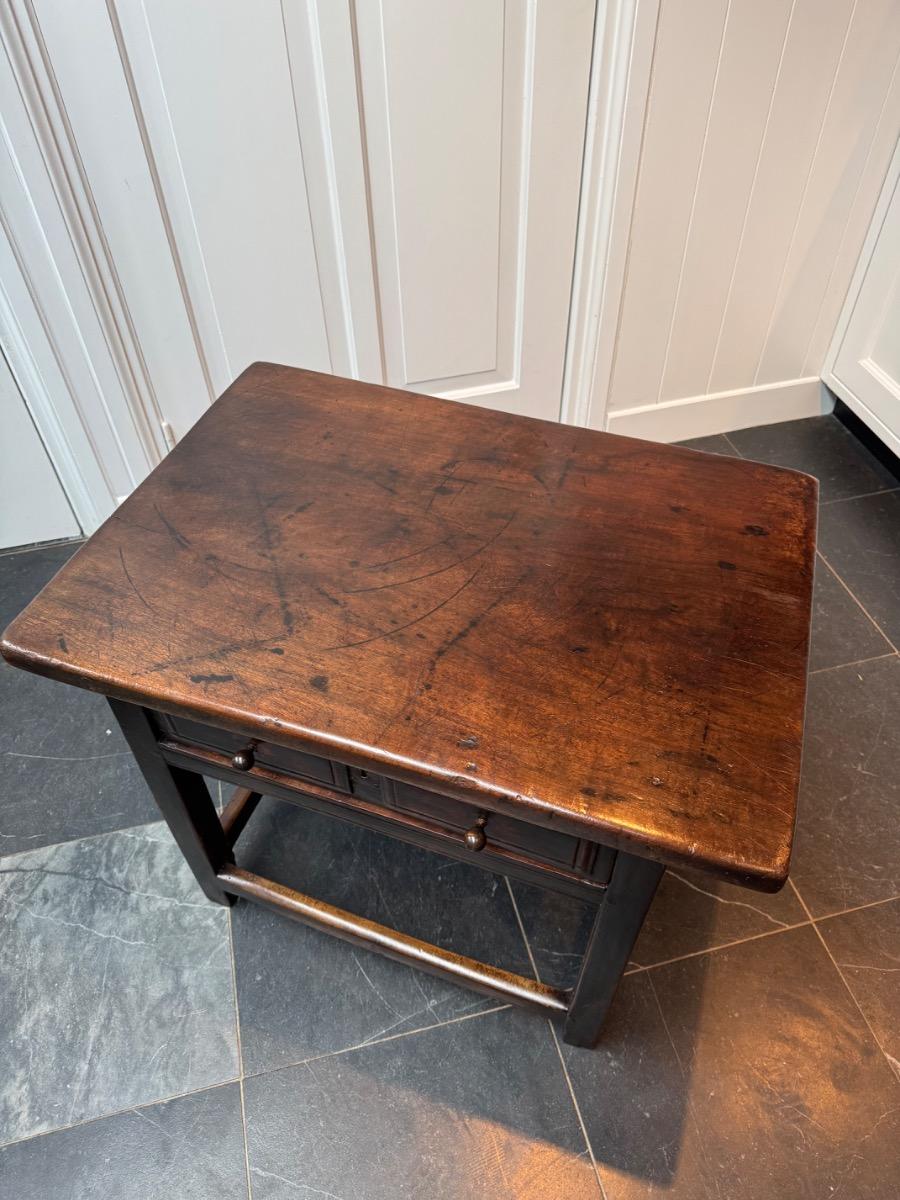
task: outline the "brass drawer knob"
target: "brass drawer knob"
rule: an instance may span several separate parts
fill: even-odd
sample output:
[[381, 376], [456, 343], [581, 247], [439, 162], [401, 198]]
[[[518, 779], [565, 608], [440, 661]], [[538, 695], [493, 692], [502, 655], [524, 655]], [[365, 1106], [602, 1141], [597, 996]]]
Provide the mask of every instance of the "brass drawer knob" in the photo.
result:
[[254, 751], [254, 743], [250, 743], [247, 747], [235, 753], [231, 759], [231, 765], [235, 770], [242, 771], [249, 771], [254, 765], [255, 760]]
[[464, 835], [464, 840], [466, 847], [474, 852], [480, 851], [485, 847], [487, 839], [486, 838], [485, 828], [487, 820], [487, 814], [481, 813], [477, 818], [475, 823]]

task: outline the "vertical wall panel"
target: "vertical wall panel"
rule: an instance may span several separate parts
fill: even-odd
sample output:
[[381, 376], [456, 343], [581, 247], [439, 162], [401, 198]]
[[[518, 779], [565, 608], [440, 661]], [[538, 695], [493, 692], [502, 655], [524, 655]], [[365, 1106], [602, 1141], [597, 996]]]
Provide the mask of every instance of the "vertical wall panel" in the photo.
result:
[[[830, 279], [838, 249], [860, 187], [877, 130], [875, 117], [890, 86], [900, 40], [900, 4], [895, 0], [867, 0], [856, 7], [834, 89], [791, 246], [786, 259], [780, 292], [774, 304], [770, 334], [759, 363], [758, 382], [787, 378], [801, 372], [818, 313], [819, 304]], [[876, 167], [879, 185], [890, 157], [890, 147], [880, 145]], [[865, 233], [865, 225], [852, 238], [857, 253]], [[812, 367], [818, 373], [823, 363], [818, 359]], [[894, 133], [896, 137], [896, 114], [892, 112]]]
[[814, 412], [819, 402], [815, 384], [900, 125], [900, 5], [892, 0], [724, 0], [661, 0], [630, 239], [629, 258], [619, 315], [609, 409], [613, 429], [675, 437], [682, 425], [692, 433], [753, 422], [755, 410], [771, 421], [781, 405]]
[[706, 389], [723, 308], [726, 301], [756, 165], [765, 130], [770, 99], [780, 66], [793, 0], [732, 0], [701, 169], [697, 179], [695, 200], [660, 394], [671, 397], [702, 394]]
[[849, 0], [796, 0], [794, 12], [754, 184], [748, 198], [746, 221], [726, 307], [722, 317], [717, 350], [706, 390], [710, 392], [752, 386], [799, 209], [813, 161], [841, 53], [852, 4]]
[[810, 339], [802, 374], [820, 370], [820, 365], [826, 361], [847, 294], [847, 282], [854, 274], [867, 233], [872, 215], [871, 197], [877, 194], [898, 139], [897, 132], [900, 127], [900, 57], [894, 67], [892, 83], [879, 119], [866, 165], [861, 175], [853, 205], [831, 268], [831, 275], [820, 301], [817, 319]]
[[727, 0], [663, 0], [658, 26], [642, 154], [633, 214], [625, 291], [611, 385], [611, 407], [623, 408], [656, 402], [697, 176], [700, 166], [726, 16]]

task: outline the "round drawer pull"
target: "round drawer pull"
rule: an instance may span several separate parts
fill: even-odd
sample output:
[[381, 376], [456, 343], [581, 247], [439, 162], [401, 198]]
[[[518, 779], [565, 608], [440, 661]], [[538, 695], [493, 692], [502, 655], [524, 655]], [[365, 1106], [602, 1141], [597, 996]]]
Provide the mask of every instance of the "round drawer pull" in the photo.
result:
[[250, 743], [247, 747], [235, 753], [231, 759], [231, 765], [235, 770], [242, 771], [248, 771], [253, 767], [255, 762], [254, 749], [254, 743]]
[[487, 820], [487, 814], [482, 813], [478, 816], [474, 825], [464, 833], [464, 841], [467, 848], [474, 852], [480, 851], [485, 847], [487, 839], [486, 838], [485, 828]]

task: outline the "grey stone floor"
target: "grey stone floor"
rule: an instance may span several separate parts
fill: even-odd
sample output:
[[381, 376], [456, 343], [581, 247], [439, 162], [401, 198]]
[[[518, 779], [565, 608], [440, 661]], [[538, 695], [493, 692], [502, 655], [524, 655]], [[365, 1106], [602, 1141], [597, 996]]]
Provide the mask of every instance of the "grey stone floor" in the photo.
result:
[[[683, 871], [667, 872], [618, 995], [603, 1044], [593, 1054], [563, 1046], [549, 1024], [332, 940], [243, 903], [228, 911], [207, 903], [182, 863], [99, 698], [3, 667], [0, 680], [0, 1199], [144, 1200], [488, 1198], [672, 1197], [687, 1200], [889, 1200], [900, 1189], [900, 490], [897, 480], [832, 416], [700, 440], [695, 448], [793, 465], [820, 476], [822, 490], [808, 725], [799, 826], [791, 883], [769, 898]], [[576, 903], [266, 800], [238, 844], [245, 865], [431, 940], [561, 984], [572, 979], [590, 914]], [[0, 556], [0, 625], [13, 615], [73, 551], [60, 545]]]

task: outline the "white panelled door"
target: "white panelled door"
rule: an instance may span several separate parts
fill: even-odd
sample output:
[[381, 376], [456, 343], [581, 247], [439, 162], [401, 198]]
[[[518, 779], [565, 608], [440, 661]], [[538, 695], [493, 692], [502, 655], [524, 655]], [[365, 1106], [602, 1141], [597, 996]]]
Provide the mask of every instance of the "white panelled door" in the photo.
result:
[[556, 420], [560, 415], [594, 30], [594, 0], [144, 0], [4, 0], [0, 7], [0, 87], [5, 97], [0, 166], [9, 176], [0, 212], [22, 298], [10, 299], [24, 359], [38, 363], [50, 409], [64, 392], [71, 411], [40, 431], [59, 461], [50, 425], [76, 427], [72, 453], [84, 482], [83, 524], [90, 531], [196, 421], [213, 398], [254, 360], [270, 360]]
[[865, 246], [843, 318], [838, 330], [832, 366], [825, 376], [826, 381], [895, 452], [900, 454], [900, 150], [899, 146]]
[[4, 356], [0, 353], [0, 426], [4, 430], [0, 442], [0, 550], [36, 542], [75, 537], [80, 530]]
[[[275, 360], [557, 420], [559, 415], [575, 243], [594, 19], [594, 0], [296, 0], [198, 0], [186, 6], [173, 0], [116, 0], [118, 47], [132, 80], [136, 109], [183, 280], [186, 305], [217, 391], [254, 359]], [[194, 420], [199, 393], [162, 395], [159, 403], [177, 436]], [[47, 14], [61, 0], [38, 0]]]
[[452, 4], [402, 0], [372, 0], [356, 7], [361, 95], [386, 379], [387, 383], [544, 418], [558, 419], [573, 262], [593, 23], [593, 4], [588, 0], [536, 1], [458, 0]]

